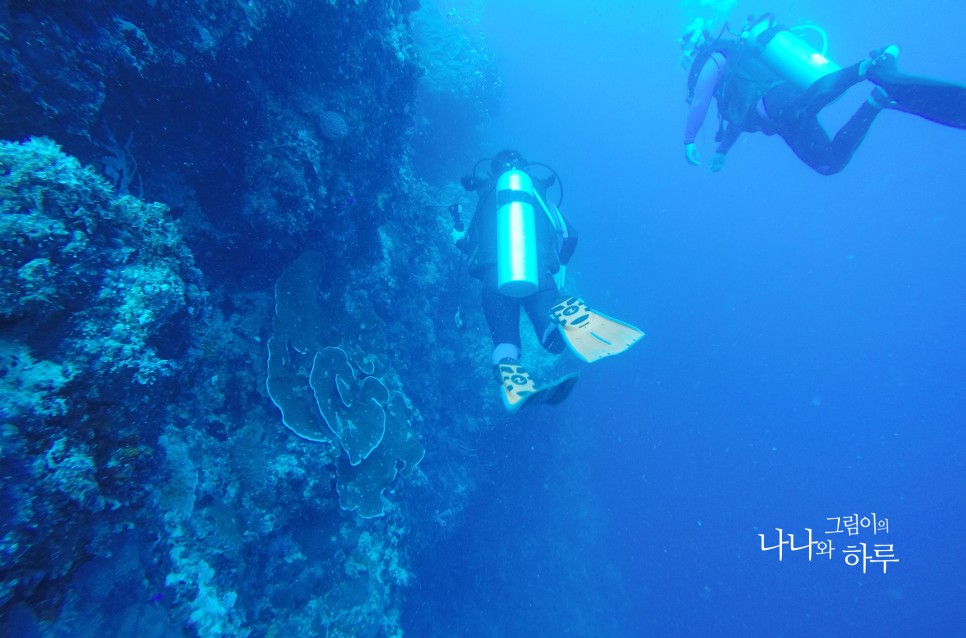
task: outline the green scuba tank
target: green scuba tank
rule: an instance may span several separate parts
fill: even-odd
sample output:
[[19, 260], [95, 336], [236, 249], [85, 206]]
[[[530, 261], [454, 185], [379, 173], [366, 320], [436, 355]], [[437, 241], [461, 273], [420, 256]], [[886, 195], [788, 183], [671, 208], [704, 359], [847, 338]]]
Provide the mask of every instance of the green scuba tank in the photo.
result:
[[513, 169], [501, 174], [496, 184], [497, 271], [499, 292], [510, 297], [526, 297], [538, 291], [538, 260], [537, 256], [535, 198], [532, 179], [524, 171]]
[[803, 91], [807, 89], [817, 80], [842, 68], [825, 56], [824, 52], [818, 51], [788, 28], [774, 25], [773, 18], [758, 20], [742, 33], [742, 37], [757, 51], [762, 61], [780, 76]]

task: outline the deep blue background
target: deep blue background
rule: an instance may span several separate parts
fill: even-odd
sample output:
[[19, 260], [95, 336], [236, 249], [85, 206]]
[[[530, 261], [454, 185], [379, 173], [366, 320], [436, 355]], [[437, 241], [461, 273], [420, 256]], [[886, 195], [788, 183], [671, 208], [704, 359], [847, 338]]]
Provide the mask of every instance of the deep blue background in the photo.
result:
[[[490, 134], [491, 150], [509, 146], [556, 167], [567, 187], [564, 209], [582, 232], [576, 260], [581, 292], [591, 305], [645, 328], [649, 337], [629, 353], [588, 367], [566, 407], [511, 418], [488, 452], [504, 477], [477, 496], [461, 531], [421, 563], [408, 620], [416, 635], [483, 636], [553, 635], [654, 636], [961, 635], [965, 617], [964, 565], [966, 380], [966, 234], [964, 176], [966, 134], [895, 112], [883, 112], [850, 165], [837, 177], [821, 177], [799, 162], [777, 137], [744, 136], [719, 175], [685, 164], [682, 143], [686, 72], [678, 67], [677, 37], [688, 20], [675, 2], [529, 2], [487, 1], [478, 27], [498, 54], [506, 88], [504, 107]], [[901, 70], [966, 83], [961, 36], [948, 26], [966, 24], [966, 5], [955, 2], [828, 2], [739, 3], [731, 22], [770, 9], [786, 24], [813, 19], [831, 38], [830, 57], [845, 65], [892, 41], [902, 45]], [[846, 566], [839, 551], [831, 561], [760, 552], [758, 532], [826, 530], [826, 517], [873, 513], [890, 520], [889, 535], [834, 540], [894, 543], [899, 563], [883, 574]], [[872, 86], [859, 86], [830, 108], [827, 121], [834, 128], [863, 100]], [[709, 158], [716, 123], [710, 119], [699, 145]]]

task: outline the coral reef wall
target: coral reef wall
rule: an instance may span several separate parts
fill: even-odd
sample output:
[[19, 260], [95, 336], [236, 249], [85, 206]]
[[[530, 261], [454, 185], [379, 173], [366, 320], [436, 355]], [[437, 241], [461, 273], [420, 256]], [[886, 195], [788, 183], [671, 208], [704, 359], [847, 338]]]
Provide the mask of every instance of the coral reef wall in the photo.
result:
[[[455, 195], [415, 179], [411, 154], [418, 86], [425, 65], [413, 43], [413, 0], [81, 0], [71, 3], [11, 0], [0, 5], [0, 254], [0, 428], [0, 517], [0, 635], [301, 636], [399, 636], [401, 600], [409, 582], [407, 542], [414, 520], [447, 520], [464, 502], [472, 468], [438, 460], [465, 449], [459, 434], [483, 428], [482, 371], [472, 362], [486, 349], [481, 317], [469, 312], [462, 337], [451, 327], [459, 285], [445, 206]], [[378, 377], [389, 450], [410, 465], [362, 506], [345, 489], [365, 483], [364, 464], [331, 441], [302, 439], [286, 426], [267, 389], [268, 346], [277, 309], [276, 282], [307, 249], [324, 255], [324, 267], [306, 285], [327, 314], [318, 350], [348, 352], [360, 381]], [[443, 79], [429, 89], [476, 122], [481, 116], [470, 95]], [[321, 369], [332, 396], [349, 406], [356, 386]], [[393, 455], [378, 476], [394, 477]]]
[[12, 3], [5, 7], [3, 94], [18, 96], [0, 106], [3, 138], [49, 135], [80, 158], [117, 163], [117, 156], [129, 157], [128, 171], [138, 170], [137, 184], [149, 197], [161, 192], [177, 214], [201, 214], [206, 222], [191, 231], [206, 234], [197, 243], [211, 242], [211, 252], [198, 255], [203, 266], [217, 254], [218, 267], [256, 267], [246, 256], [230, 262], [232, 242], [275, 252], [327, 240], [326, 249], [344, 248], [348, 239], [366, 239], [391, 212], [392, 196], [399, 194], [399, 172], [407, 163], [406, 147], [416, 86], [420, 71], [405, 21], [405, 2], [307, 2], [275, 1]]
[[21, 144], [0, 141], [0, 268], [5, 285], [0, 300], [0, 364], [2, 368], [4, 477], [2, 561], [4, 580], [0, 588], [0, 602], [49, 594], [47, 583], [71, 573], [97, 539], [124, 530], [152, 487], [139, 481], [159, 469], [155, 441], [168, 415], [165, 398], [172, 396], [200, 346], [199, 331], [207, 303], [200, 276], [176, 226], [165, 219], [165, 207], [114, 193], [108, 181], [63, 152], [49, 140], [40, 139]]

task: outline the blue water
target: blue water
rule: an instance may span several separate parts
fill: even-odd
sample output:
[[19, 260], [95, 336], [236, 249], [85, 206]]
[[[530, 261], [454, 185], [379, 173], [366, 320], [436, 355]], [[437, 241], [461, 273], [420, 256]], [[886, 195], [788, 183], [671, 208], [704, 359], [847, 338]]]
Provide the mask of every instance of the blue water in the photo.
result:
[[[416, 559], [418, 575], [404, 620], [417, 636], [861, 636], [960, 635], [966, 618], [962, 572], [966, 473], [966, 330], [966, 219], [962, 176], [966, 158], [964, 133], [896, 112], [883, 112], [850, 165], [839, 176], [821, 177], [799, 162], [778, 138], [745, 135], [719, 175], [685, 164], [682, 145], [686, 72], [678, 68], [676, 39], [688, 17], [673, 3], [611, 2], [565, 3], [495, 1], [485, 3], [478, 28], [499, 58], [505, 86], [502, 109], [488, 134], [489, 153], [508, 146], [555, 167], [566, 184], [565, 212], [582, 233], [576, 258], [582, 294], [592, 306], [645, 328], [648, 338], [625, 355], [590, 366], [565, 406], [507, 418], [505, 428], [483, 441], [488, 485], [476, 495], [459, 529]], [[814, 20], [828, 30], [831, 57], [846, 65], [893, 41], [902, 45], [901, 69], [966, 84], [960, 41], [947, 27], [966, 22], [966, 6], [952, 2], [776, 2], [745, 2], [732, 11], [732, 22], [771, 9], [784, 21]], [[761, 550], [759, 532], [773, 546], [778, 527], [802, 540], [806, 527], [835, 546], [832, 559]], [[846, 564], [842, 549], [860, 542], [891, 545], [898, 563], [863, 568]], [[888, 518], [889, 532], [827, 535], [837, 516]], [[825, 120], [834, 128], [864, 100], [870, 87], [860, 85], [830, 108]], [[710, 119], [699, 145], [709, 158], [715, 125]]]
[[[801, 163], [777, 136], [744, 135], [718, 174], [686, 164], [682, 144], [687, 76], [676, 40], [694, 14], [729, 1], [422, 0], [423, 11], [447, 16], [419, 60], [451, 56], [414, 107], [417, 68], [405, 28], [414, 0], [327, 3], [207, 2], [5, 3], [0, 10], [0, 84], [13, 93], [0, 109], [6, 138], [46, 135], [102, 173], [104, 149], [129, 173], [115, 185], [169, 205], [163, 220], [179, 220], [186, 239], [143, 238], [115, 218], [86, 248], [60, 232], [58, 271], [49, 264], [42, 227], [14, 223], [1, 262], [50, 296], [0, 326], [2, 400], [0, 636], [407, 636], [418, 638], [797, 636], [956, 636], [964, 634], [966, 486], [966, 219], [966, 133], [889, 110], [880, 115], [848, 168], [825, 178]], [[445, 208], [475, 161], [505, 147], [557, 169], [565, 187], [562, 209], [581, 235], [570, 277], [590, 306], [647, 330], [646, 339], [619, 356], [587, 366], [564, 354], [582, 378], [565, 404], [506, 414], [488, 377], [477, 283], [458, 279]], [[387, 384], [413, 398], [412, 427], [427, 450], [418, 472], [398, 476], [385, 492], [387, 516], [365, 519], [339, 506], [347, 472], [339, 451], [294, 435], [264, 389], [275, 280], [304, 248], [327, 251], [327, 272], [307, 275], [326, 303], [328, 339], [387, 356]], [[830, 57], [847, 66], [890, 42], [901, 45], [900, 69], [966, 85], [959, 25], [966, 24], [966, 4], [949, 0], [922, 2], [743, 1], [728, 12], [732, 25], [768, 10], [790, 25], [812, 20], [828, 31]], [[108, 216], [106, 183], [88, 193], [71, 177], [79, 163], [46, 195], [75, 190], [98, 201], [88, 212], [42, 195], [52, 177], [42, 174], [27, 206], [6, 190], [3, 215], [42, 220]], [[172, 283], [191, 287], [171, 322], [152, 323], [163, 286], [119, 286], [114, 267], [143, 258], [171, 268]], [[131, 357], [95, 346], [125, 328], [150, 323], [145, 341], [159, 357]], [[834, 130], [865, 100], [871, 87], [861, 84], [827, 109], [822, 119]], [[161, 358], [185, 365], [154, 387], [122, 377]], [[768, 547], [810, 532], [816, 546], [832, 542], [831, 556]], [[897, 562], [850, 565], [861, 543]], [[697, 142], [707, 161], [715, 144], [713, 115]], [[459, 334], [452, 324], [457, 288], [469, 327]], [[873, 522], [851, 534], [835, 531], [848, 515]], [[90, 283], [80, 277], [102, 260], [111, 275]], [[318, 125], [323, 112], [342, 120], [341, 135]]]

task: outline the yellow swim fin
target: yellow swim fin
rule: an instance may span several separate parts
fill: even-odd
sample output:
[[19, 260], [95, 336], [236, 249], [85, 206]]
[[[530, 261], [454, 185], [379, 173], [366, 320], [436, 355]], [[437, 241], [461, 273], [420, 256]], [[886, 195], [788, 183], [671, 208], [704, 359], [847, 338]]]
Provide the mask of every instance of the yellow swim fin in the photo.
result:
[[631, 325], [591, 310], [583, 300], [577, 297], [571, 297], [562, 301], [551, 309], [551, 319], [557, 323], [559, 331], [575, 355], [588, 363], [623, 352], [645, 335], [642, 331]]
[[514, 412], [520, 409], [529, 397], [537, 391], [537, 387], [525, 367], [515, 360], [507, 358], [502, 360], [496, 367], [496, 371], [501, 387], [501, 394], [504, 406], [508, 412]]
[[501, 361], [496, 367], [496, 373], [500, 381], [503, 403], [506, 410], [512, 413], [525, 406], [542, 405], [555, 405], [561, 402], [567, 397], [579, 378], [577, 374], [569, 374], [549, 384], [538, 388], [526, 369], [516, 360], [507, 358]]

